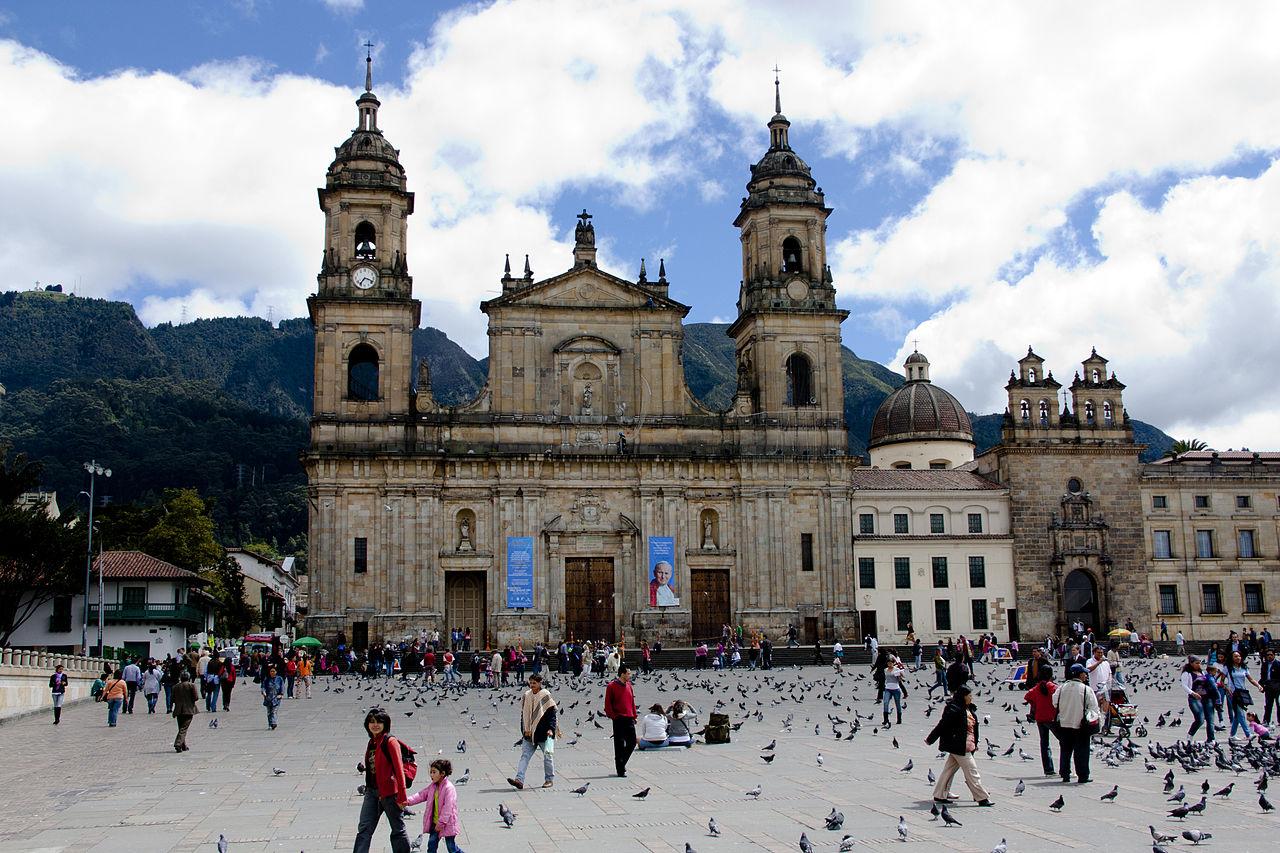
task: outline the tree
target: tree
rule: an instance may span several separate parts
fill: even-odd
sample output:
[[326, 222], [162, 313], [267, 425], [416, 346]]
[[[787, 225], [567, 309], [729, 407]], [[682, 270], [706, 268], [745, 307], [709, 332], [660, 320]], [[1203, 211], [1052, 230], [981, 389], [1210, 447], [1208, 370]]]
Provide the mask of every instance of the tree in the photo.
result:
[[73, 514], [69, 512], [58, 518], [50, 518], [44, 505], [21, 506], [16, 502], [22, 494], [38, 487], [41, 467], [21, 454], [11, 458], [7, 446], [0, 446], [0, 646], [7, 646], [13, 633], [43, 605], [57, 596], [72, 594], [79, 588], [85, 548], [80, 531], [71, 524]]
[[218, 602], [215, 614], [215, 632], [224, 637], [239, 637], [262, 620], [260, 609], [245, 602], [244, 577], [235, 559], [225, 555], [214, 567], [201, 574], [211, 583], [208, 591]]
[[1190, 439], [1176, 439], [1165, 453], [1163, 458], [1174, 459], [1185, 453], [1191, 452], [1202, 451], [1210, 448], [1204, 441], [1194, 438]]
[[218, 565], [224, 555], [224, 550], [214, 537], [214, 526], [208, 507], [194, 489], [167, 491], [164, 503], [164, 512], [140, 542], [141, 549], [152, 556], [193, 572], [198, 572]]

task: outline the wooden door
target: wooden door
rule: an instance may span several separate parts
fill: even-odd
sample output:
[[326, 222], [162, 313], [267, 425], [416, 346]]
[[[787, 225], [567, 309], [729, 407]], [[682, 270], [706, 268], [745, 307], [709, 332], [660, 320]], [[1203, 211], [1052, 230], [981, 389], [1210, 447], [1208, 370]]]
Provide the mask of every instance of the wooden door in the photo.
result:
[[446, 572], [446, 621], [449, 626], [471, 631], [473, 649], [483, 649], [487, 640], [486, 629], [486, 574], [482, 572]]
[[691, 639], [694, 644], [704, 640], [713, 645], [721, 635], [722, 625], [732, 623], [729, 592], [729, 572], [725, 570], [691, 570], [692, 618], [692, 635]]
[[874, 610], [861, 610], [860, 615], [861, 629], [863, 636], [867, 636], [878, 637], [877, 618], [877, 612]]
[[612, 558], [565, 558], [565, 614], [566, 630], [570, 638], [578, 640], [615, 640], [614, 616], [615, 612], [614, 585], [614, 567]]
[[811, 645], [819, 640], [818, 617], [804, 617], [804, 633], [806, 645]]
[[367, 648], [369, 643], [368, 636], [368, 621], [359, 621], [352, 624], [352, 648], [356, 650], [363, 650]]

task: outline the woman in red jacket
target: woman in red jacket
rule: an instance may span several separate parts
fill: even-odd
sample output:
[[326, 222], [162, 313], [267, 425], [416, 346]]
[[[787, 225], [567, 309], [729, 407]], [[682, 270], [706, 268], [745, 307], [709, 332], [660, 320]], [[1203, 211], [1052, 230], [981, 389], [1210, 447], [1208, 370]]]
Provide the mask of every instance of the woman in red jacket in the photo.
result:
[[1041, 758], [1045, 776], [1055, 776], [1055, 768], [1050, 749], [1051, 726], [1056, 717], [1056, 709], [1053, 703], [1053, 695], [1057, 688], [1052, 679], [1052, 669], [1047, 662], [1042, 661], [1037, 669], [1038, 682], [1033, 684], [1025, 693], [1023, 702], [1031, 706], [1031, 715], [1039, 730]]
[[409, 853], [410, 847], [399, 802], [405, 801], [407, 788], [401, 750], [398, 740], [390, 735], [391, 724], [390, 715], [384, 710], [375, 707], [367, 713], [364, 724], [369, 737], [363, 762], [357, 768], [365, 774], [364, 796], [353, 853], [368, 853], [374, 832], [381, 815], [385, 813], [390, 827], [390, 840], [393, 853]]

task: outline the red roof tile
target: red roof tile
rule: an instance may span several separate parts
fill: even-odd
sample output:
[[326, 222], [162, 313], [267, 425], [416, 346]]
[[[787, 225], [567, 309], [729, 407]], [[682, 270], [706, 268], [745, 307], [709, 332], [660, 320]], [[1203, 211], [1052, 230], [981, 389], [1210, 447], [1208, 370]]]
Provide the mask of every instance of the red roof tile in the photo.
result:
[[139, 551], [105, 551], [94, 562], [94, 570], [102, 572], [104, 578], [135, 578], [139, 579], [174, 578], [203, 582], [203, 578], [196, 574]]
[[856, 489], [879, 490], [999, 490], [1003, 487], [969, 471], [950, 469], [900, 469], [856, 468], [851, 473], [852, 484]]

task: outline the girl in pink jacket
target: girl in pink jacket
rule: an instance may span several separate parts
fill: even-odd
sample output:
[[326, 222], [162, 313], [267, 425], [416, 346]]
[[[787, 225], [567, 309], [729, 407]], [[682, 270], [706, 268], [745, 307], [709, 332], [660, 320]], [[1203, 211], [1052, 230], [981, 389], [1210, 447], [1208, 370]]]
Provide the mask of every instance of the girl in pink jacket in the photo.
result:
[[400, 806], [404, 806], [427, 803], [423, 816], [423, 833], [428, 835], [427, 853], [437, 853], [439, 842], [443, 836], [448, 853], [465, 853], [457, 845], [455, 839], [459, 831], [456, 788], [448, 778], [452, 773], [452, 763], [446, 759], [434, 759], [429, 766], [431, 783], [420, 791], [410, 796]]

